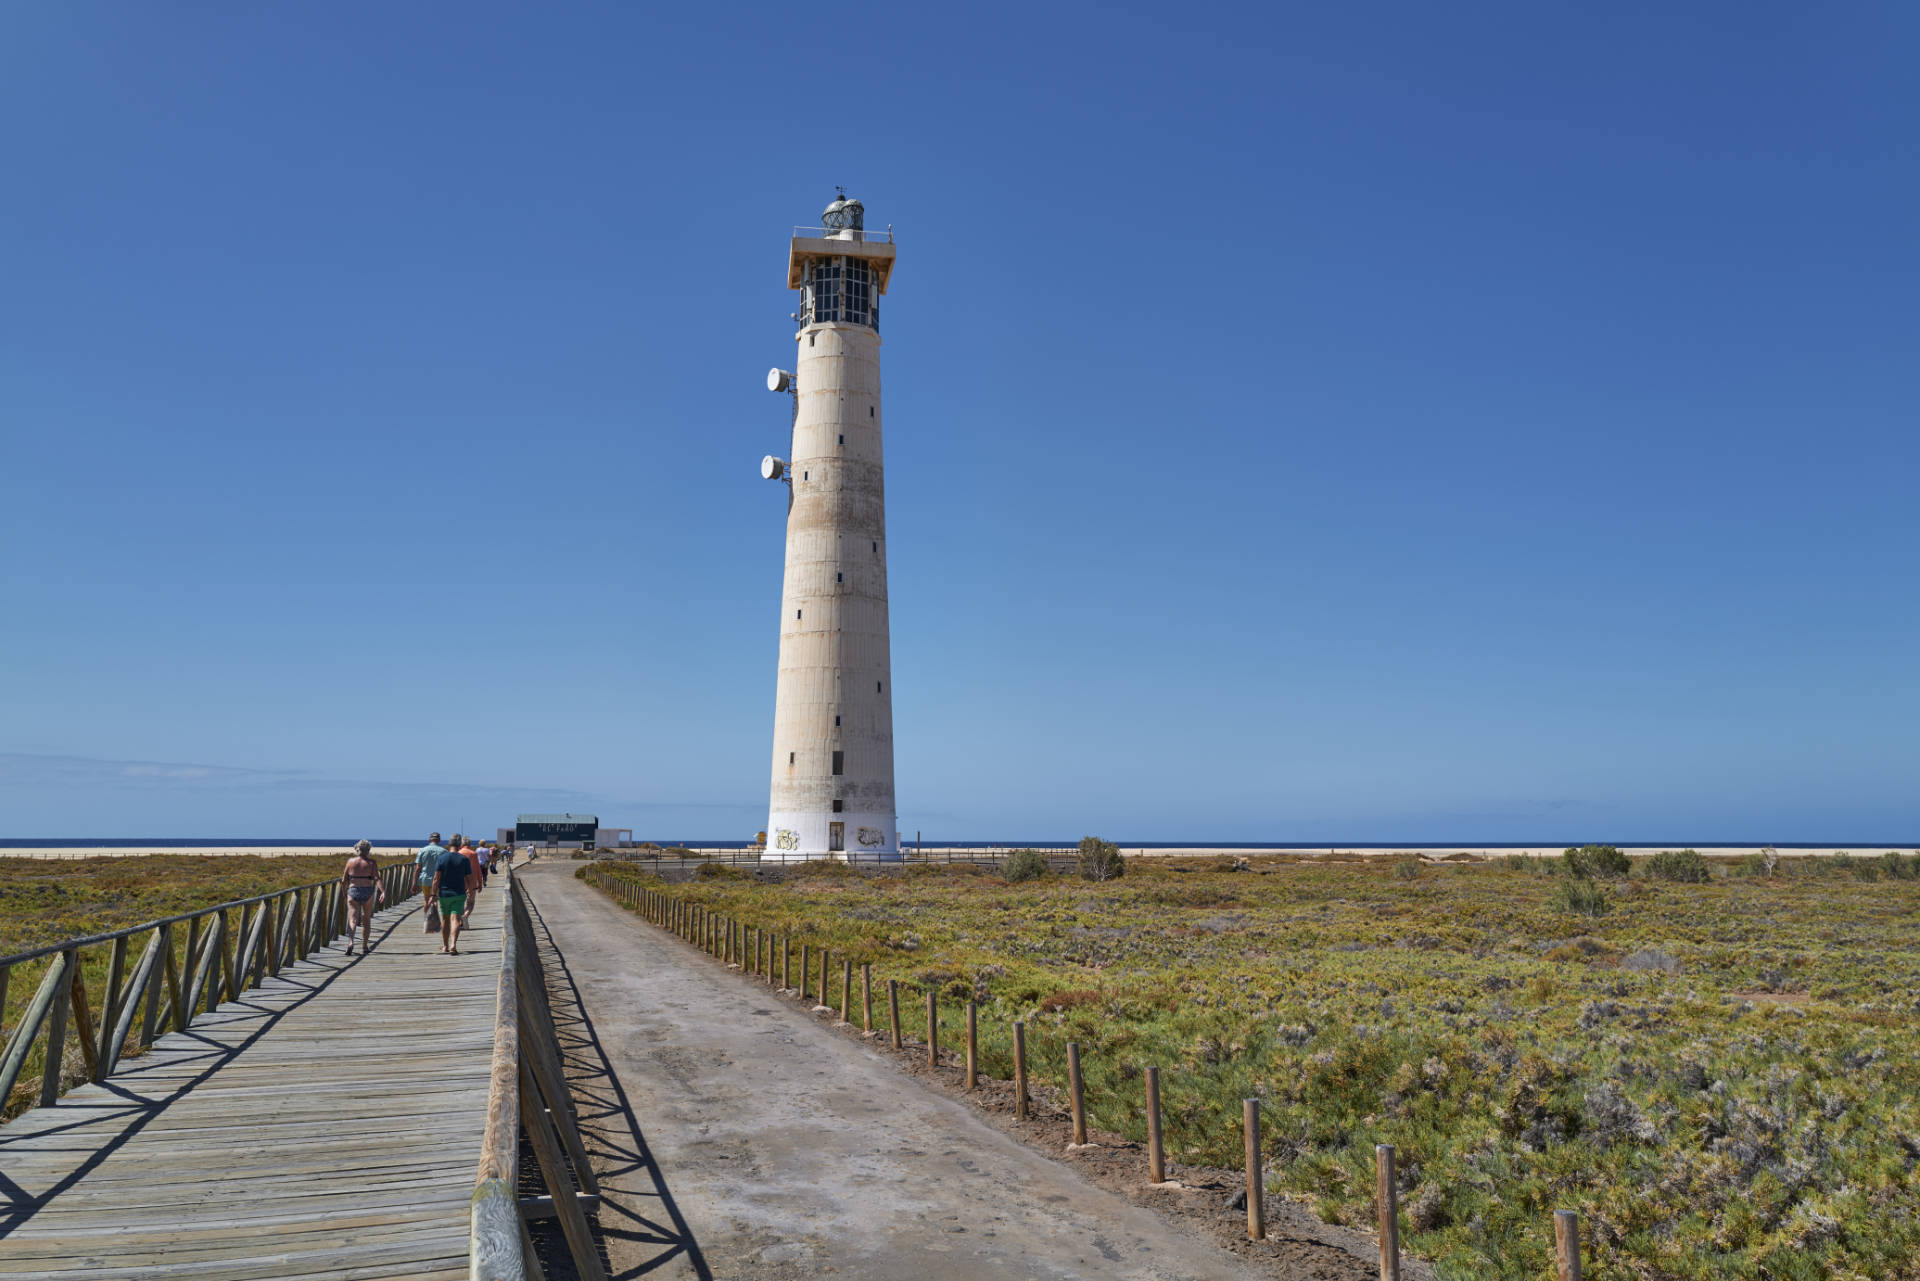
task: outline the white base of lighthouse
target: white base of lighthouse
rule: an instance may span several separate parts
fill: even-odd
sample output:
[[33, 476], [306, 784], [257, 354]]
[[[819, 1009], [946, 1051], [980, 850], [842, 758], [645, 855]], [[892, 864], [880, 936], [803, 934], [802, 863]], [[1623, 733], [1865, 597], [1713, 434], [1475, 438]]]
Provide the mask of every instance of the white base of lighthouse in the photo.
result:
[[[762, 855], [762, 862], [802, 861], [831, 858], [849, 861], [897, 861], [900, 857], [895, 816], [869, 813], [772, 812], [769, 818], [767, 847]], [[839, 827], [838, 841], [833, 828]]]

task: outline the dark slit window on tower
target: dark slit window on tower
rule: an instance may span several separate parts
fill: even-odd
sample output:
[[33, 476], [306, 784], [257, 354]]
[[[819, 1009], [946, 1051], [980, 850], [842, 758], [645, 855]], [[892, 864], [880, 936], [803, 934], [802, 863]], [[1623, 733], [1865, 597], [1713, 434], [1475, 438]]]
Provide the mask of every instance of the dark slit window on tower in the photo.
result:
[[836, 582], [843, 582], [843, 573], [836, 572]]
[[838, 442], [840, 445], [844, 445], [845, 438], [843, 433], [838, 438]]
[[832, 803], [832, 812], [843, 812], [843, 801], [840, 799], [834, 799]]
[[872, 551], [877, 554], [877, 541], [872, 542]]
[[834, 751], [832, 754], [832, 762], [831, 771], [833, 775], [842, 775], [844, 772], [844, 751]]
[[841, 719], [840, 715], [835, 715], [835, 726], [838, 727], [841, 725]]
[[870, 418], [875, 417], [875, 412], [874, 407], [870, 406]]
[[802, 611], [798, 609], [796, 611], [796, 620], [802, 619]]
[[795, 752], [789, 752], [789, 764], [791, 765], [795, 764], [796, 754]]
[[882, 682], [876, 682], [876, 693], [882, 692]]

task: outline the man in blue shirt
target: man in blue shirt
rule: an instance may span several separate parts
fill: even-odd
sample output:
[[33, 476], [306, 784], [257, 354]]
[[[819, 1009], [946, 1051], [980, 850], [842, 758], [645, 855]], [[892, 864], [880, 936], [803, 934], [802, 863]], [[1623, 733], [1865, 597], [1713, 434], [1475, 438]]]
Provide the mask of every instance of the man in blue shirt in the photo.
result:
[[433, 896], [433, 877], [439, 861], [446, 851], [440, 844], [441, 833], [432, 832], [428, 843], [416, 852], [416, 882], [425, 902], [431, 903]]
[[442, 952], [458, 955], [457, 943], [462, 917], [468, 909], [468, 887], [474, 864], [458, 850], [444, 850], [435, 868], [432, 887], [441, 917]]

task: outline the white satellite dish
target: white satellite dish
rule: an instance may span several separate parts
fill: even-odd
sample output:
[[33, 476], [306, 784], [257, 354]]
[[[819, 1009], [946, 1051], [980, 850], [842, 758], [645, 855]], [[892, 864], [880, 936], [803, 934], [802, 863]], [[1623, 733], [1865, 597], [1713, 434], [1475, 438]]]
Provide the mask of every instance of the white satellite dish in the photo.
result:
[[787, 463], [775, 456], [769, 455], [763, 458], [761, 465], [761, 473], [764, 479], [771, 480], [778, 480], [785, 474]]
[[768, 390], [772, 392], [790, 391], [794, 389], [796, 379], [794, 374], [777, 368], [769, 369], [766, 382]]

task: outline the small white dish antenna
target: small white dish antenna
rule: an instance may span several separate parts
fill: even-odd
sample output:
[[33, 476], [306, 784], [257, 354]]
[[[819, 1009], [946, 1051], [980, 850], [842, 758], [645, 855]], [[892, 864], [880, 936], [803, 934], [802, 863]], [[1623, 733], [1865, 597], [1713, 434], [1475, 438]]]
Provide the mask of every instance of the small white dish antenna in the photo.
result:
[[761, 465], [761, 474], [764, 479], [771, 480], [777, 480], [783, 477], [787, 468], [787, 462], [775, 456], [769, 455], [763, 458]]
[[781, 392], [794, 390], [796, 383], [796, 374], [776, 368], [769, 370], [766, 381], [768, 390], [772, 392]]

